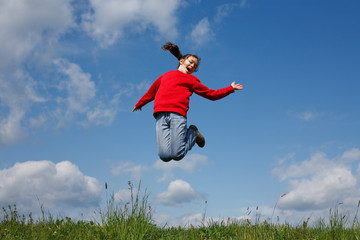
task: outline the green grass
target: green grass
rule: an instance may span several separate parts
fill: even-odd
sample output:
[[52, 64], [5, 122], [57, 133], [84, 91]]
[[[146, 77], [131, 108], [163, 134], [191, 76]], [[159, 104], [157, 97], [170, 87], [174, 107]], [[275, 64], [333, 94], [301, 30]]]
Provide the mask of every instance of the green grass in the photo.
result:
[[165, 227], [155, 225], [152, 216], [152, 210], [148, 202], [148, 196], [145, 190], [144, 194], [140, 194], [140, 183], [136, 192], [129, 181], [129, 187], [131, 194], [131, 201], [126, 203], [116, 204], [112, 195], [107, 202], [106, 210], [99, 211], [100, 218], [99, 222], [78, 220], [76, 221], [68, 217], [62, 218], [56, 218], [42, 209], [42, 215], [39, 219], [34, 220], [31, 214], [28, 216], [20, 215], [15, 205], [2, 209], [0, 220], [0, 239], [14, 239], [18, 240], [25, 239], [97, 239], [123, 239], [129, 240], [134, 239], [138, 240], [167, 239], [171, 240], [182, 239], [186, 240], [235, 239], [244, 239], [249, 240], [258, 239], [263, 240], [300, 239], [319, 240], [324, 239], [343, 240], [360, 240], [360, 225], [357, 218], [357, 211], [353, 220], [349, 221], [348, 217], [340, 213], [338, 209], [330, 210], [328, 220], [322, 219], [312, 226], [308, 226], [309, 218], [298, 226], [294, 226], [287, 223], [272, 223], [268, 220], [261, 221], [257, 216], [254, 222], [248, 219], [237, 221], [223, 221], [219, 222], [211, 220], [197, 227], [191, 225], [186, 227]]

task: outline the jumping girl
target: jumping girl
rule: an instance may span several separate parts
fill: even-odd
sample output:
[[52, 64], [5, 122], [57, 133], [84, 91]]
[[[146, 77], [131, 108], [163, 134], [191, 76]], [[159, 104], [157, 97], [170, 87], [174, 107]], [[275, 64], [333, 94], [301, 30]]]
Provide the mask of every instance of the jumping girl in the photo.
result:
[[153, 114], [156, 119], [156, 129], [158, 149], [158, 154], [161, 159], [166, 162], [173, 160], [181, 160], [186, 154], [193, 147], [195, 143], [200, 147], [204, 147], [205, 143], [205, 139], [194, 124], [187, 127], [187, 112], [189, 108], [189, 98], [194, 92], [199, 95], [210, 100], [217, 100], [223, 98], [237, 90], [243, 90], [243, 85], [233, 82], [228, 87], [216, 90], [210, 89], [201, 83], [199, 79], [191, 74], [197, 70], [199, 65], [200, 59], [197, 55], [191, 54], [182, 55], [177, 45], [168, 42], [163, 46], [163, 50], [169, 50], [179, 61], [178, 69], [170, 71], [162, 75], [156, 80], [145, 94], [134, 107], [133, 112], [140, 110], [148, 103], [154, 100], [154, 112]]

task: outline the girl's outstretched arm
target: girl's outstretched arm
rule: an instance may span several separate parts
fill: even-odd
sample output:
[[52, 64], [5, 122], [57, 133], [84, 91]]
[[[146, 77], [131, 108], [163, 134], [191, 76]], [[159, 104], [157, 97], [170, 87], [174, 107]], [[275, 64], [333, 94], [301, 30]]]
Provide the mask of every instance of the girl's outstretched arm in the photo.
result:
[[240, 84], [237, 84], [234, 82], [233, 81], [231, 85], [234, 89], [235, 90], [241, 90], [245, 88]]
[[135, 106], [133, 110], [131, 111], [134, 112], [142, 109], [142, 107], [146, 105], [148, 103], [154, 100], [156, 93], [160, 85], [161, 81], [161, 77], [159, 77], [152, 85], [149, 89], [139, 101]]

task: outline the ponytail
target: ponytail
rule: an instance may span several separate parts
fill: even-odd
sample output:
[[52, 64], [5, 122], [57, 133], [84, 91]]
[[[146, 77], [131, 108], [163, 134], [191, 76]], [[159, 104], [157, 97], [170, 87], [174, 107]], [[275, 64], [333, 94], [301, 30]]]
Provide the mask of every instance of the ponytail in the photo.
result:
[[183, 58], [183, 55], [182, 55], [178, 46], [170, 42], [168, 42], [164, 45], [163, 45], [162, 49], [165, 51], [169, 51], [179, 60]]

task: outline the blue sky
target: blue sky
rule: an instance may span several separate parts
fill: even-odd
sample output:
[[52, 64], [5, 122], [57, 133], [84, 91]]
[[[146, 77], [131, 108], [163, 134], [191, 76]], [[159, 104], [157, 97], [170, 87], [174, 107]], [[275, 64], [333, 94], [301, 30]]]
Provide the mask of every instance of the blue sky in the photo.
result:
[[[104, 204], [107, 196], [114, 192], [116, 200], [126, 202], [130, 198], [127, 183], [130, 179], [136, 187], [141, 179], [142, 189], [147, 189], [155, 220], [159, 224], [177, 225], [198, 224], [206, 210], [206, 217], [216, 219], [242, 219], [251, 210], [265, 219], [279, 216], [281, 220], [297, 223], [309, 217], [315, 221], [320, 217], [327, 217], [330, 208], [338, 207], [345, 213], [354, 212], [360, 199], [359, 183], [360, 179], [360, 56], [360, 3], [354, 0], [338, 1], [283, 0], [273, 1], [245, 0], [238, 1], [166, 0], [95, 0], [83, 1], [43, 0], [1, 0], [0, 8], [0, 206], [16, 204], [20, 211], [38, 213], [41, 205], [55, 214], [91, 218]], [[162, 44], [169, 40], [179, 45], [182, 52], [198, 54], [201, 58], [199, 70], [194, 74], [209, 88], [216, 89], [228, 86], [233, 81], [243, 84], [245, 89], [213, 103], [194, 94], [191, 99], [187, 123], [197, 125], [207, 140], [203, 150], [195, 146], [181, 162], [162, 163], [158, 158], [152, 102], [140, 112], [132, 113], [134, 105], [160, 75], [177, 67], [177, 60], [169, 53], [161, 50]], [[105, 191], [104, 182], [110, 187]]]

